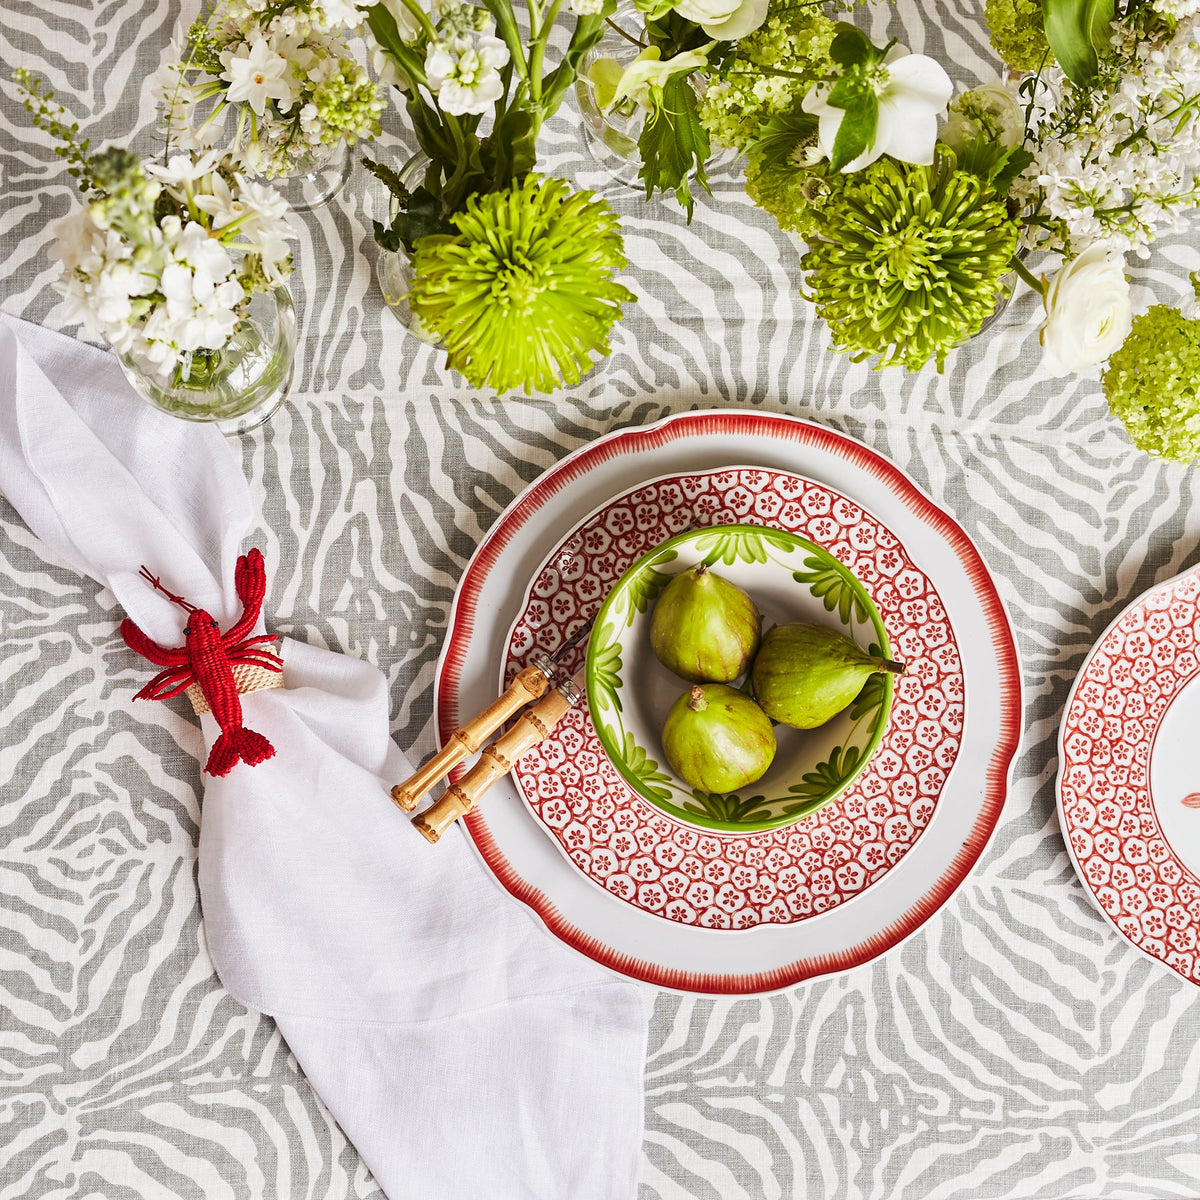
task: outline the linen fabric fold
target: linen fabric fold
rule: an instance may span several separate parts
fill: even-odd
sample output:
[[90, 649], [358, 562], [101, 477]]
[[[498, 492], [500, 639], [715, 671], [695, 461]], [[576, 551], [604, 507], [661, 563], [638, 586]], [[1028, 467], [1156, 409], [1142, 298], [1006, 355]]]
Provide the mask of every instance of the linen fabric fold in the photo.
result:
[[[385, 677], [370, 664], [284, 638], [284, 687], [242, 696], [245, 723], [271, 740], [276, 756], [252, 768], [240, 763], [225, 778], [206, 777], [198, 859], [201, 902], [208, 947], [222, 983], [240, 1003], [273, 1017], [306, 1074], [389, 1197], [612, 1200], [634, 1197], [640, 1156], [647, 1012], [642, 990], [560, 946], [488, 876], [459, 832], [430, 848], [391, 803], [386, 788], [410, 772], [389, 734]], [[254, 514], [247, 481], [219, 431], [163, 415], [134, 396], [112, 356], [0, 313], [0, 488], [51, 553], [111, 589], [129, 616], [156, 642], [181, 646], [185, 614], [137, 575], [141, 564], [226, 627], [240, 614], [233, 569]], [[212, 715], [200, 718], [208, 746], [219, 731]]]

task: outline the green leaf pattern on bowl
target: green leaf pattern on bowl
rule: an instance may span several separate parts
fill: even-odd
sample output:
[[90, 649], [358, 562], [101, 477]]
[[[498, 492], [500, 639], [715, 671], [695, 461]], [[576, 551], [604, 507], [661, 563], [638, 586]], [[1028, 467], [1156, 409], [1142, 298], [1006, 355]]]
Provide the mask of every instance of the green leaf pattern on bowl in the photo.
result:
[[793, 579], [809, 587], [813, 594], [821, 598], [826, 609], [831, 612], [836, 610], [843, 623], [849, 623], [852, 613], [861, 623], [868, 620], [867, 608], [857, 587], [834, 569], [813, 558], [805, 559], [807, 571], [794, 570]]
[[718, 820], [736, 823], [769, 820], [772, 815], [772, 810], [761, 793], [743, 799], [737, 794], [706, 793], [696, 789], [692, 794], [693, 800], [683, 802], [684, 809], [695, 814], [708, 816]]
[[[625, 612], [625, 621], [627, 626], [632, 624], [638, 614], [646, 612], [673, 577], [649, 567], [630, 583], [628, 590], [628, 605]], [[670, 561], [677, 557], [676, 552], [672, 551], [658, 562]]]
[[600, 694], [600, 702], [606, 707], [618, 713], [622, 711], [620, 694], [622, 663], [620, 642], [611, 638], [609, 627], [595, 629], [593, 637], [602, 639], [594, 656], [593, 677]]
[[626, 768], [638, 781], [644, 790], [664, 801], [671, 800], [671, 777], [662, 772], [657, 761], [651, 758], [642, 747], [637, 744], [632, 733], [626, 731], [623, 744], [623, 757]]
[[715, 530], [711, 535], [702, 536], [696, 540], [696, 548], [703, 556], [703, 562], [710, 567], [719, 562], [729, 566], [738, 561], [749, 563], [764, 562], [768, 560], [767, 547], [772, 546], [790, 553], [794, 548], [794, 543], [776, 531], [763, 528], [758, 532], [750, 534], [744, 532]]

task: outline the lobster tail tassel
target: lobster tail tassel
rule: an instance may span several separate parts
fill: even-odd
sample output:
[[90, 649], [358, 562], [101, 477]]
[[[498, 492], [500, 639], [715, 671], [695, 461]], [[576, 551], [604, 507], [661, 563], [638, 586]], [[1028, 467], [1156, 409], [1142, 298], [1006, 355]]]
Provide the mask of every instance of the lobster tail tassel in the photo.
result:
[[239, 727], [221, 733], [213, 745], [204, 770], [210, 775], [222, 777], [228, 774], [240, 759], [252, 767], [274, 756], [275, 749], [264, 735], [244, 727]]

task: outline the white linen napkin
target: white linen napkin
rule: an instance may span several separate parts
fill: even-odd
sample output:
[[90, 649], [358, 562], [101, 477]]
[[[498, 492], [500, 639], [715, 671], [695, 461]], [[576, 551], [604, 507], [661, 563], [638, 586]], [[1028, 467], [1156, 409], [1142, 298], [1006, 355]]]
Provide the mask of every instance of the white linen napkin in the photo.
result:
[[[335, 653], [284, 640], [284, 687], [242, 696], [245, 724], [268, 737], [277, 754], [257, 767], [238, 763], [226, 777], [205, 779], [198, 875], [208, 947], [223, 985], [244, 1005], [272, 1016], [308, 1077], [389, 1197], [580, 1200], [634, 1197], [640, 1153], [647, 1013], [641, 990], [559, 945], [489, 877], [459, 833], [430, 848], [392, 804], [386, 790], [410, 771], [389, 735], [386, 682], [377, 668]], [[0, 313], [0, 488], [51, 552], [112, 589], [127, 614], [161, 645], [180, 646], [186, 614], [137, 576], [141, 564], [226, 627], [241, 614], [232, 579], [235, 561], [254, 516], [248, 486], [230, 448], [217, 430], [163, 415], [135, 397], [112, 356]], [[210, 746], [218, 729], [208, 714], [201, 720]]]

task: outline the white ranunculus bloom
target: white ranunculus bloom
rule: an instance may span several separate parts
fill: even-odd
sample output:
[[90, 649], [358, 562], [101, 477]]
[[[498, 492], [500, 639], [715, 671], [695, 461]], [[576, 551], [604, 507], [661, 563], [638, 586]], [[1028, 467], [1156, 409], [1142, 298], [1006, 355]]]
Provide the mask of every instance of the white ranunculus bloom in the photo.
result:
[[708, 36], [718, 40], [733, 40], [747, 35], [760, 27], [766, 19], [769, 0], [681, 0], [675, 6], [675, 11], [681, 16], [700, 25]]
[[1125, 274], [1123, 256], [1102, 245], [1094, 245], [1074, 259], [1067, 261], [1047, 284], [1044, 296], [1046, 318], [1040, 332], [1046, 369], [1055, 376], [1084, 372], [1103, 362], [1122, 345], [1131, 328], [1132, 318], [1129, 284]]
[[[880, 70], [878, 93], [878, 121], [874, 139], [869, 148], [843, 168], [843, 173], [861, 170], [886, 153], [905, 163], [924, 165], [932, 164], [937, 135], [937, 118], [944, 114], [953, 89], [951, 80], [940, 64], [928, 56], [908, 53], [907, 48], [897, 44], [888, 53]], [[832, 86], [823, 84], [810, 90], [802, 102], [802, 109], [818, 117], [818, 143], [825, 156], [830, 158], [845, 111], [827, 103]]]
[[1025, 134], [1025, 119], [1021, 104], [1017, 96], [1003, 82], [989, 82], [968, 90], [950, 104], [948, 119], [941, 132], [941, 141], [955, 151], [959, 151], [981, 134], [991, 141], [998, 141], [1007, 148], [1015, 148], [1022, 144]]

